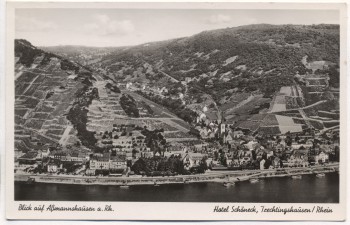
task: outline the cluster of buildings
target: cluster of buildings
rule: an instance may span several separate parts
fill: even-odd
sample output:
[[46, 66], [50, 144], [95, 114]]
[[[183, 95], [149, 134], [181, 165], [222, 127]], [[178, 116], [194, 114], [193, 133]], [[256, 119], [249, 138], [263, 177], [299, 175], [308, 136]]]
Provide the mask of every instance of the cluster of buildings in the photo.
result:
[[[204, 161], [209, 169], [216, 170], [239, 169], [262, 169], [286, 167], [306, 167], [310, 165], [327, 163], [333, 160], [337, 160], [337, 155], [339, 151], [339, 130], [332, 130], [322, 133], [316, 133], [311, 130], [303, 130], [277, 134], [254, 133], [250, 130], [241, 129], [225, 121], [221, 111], [215, 112], [204, 106], [198, 114], [197, 123], [194, 128], [198, 131], [199, 140], [193, 142], [172, 142], [162, 147], [162, 151], [150, 148], [149, 141], [142, 131], [144, 129], [134, 124], [114, 124], [112, 130], [98, 131], [95, 135], [97, 142], [96, 147], [100, 150], [93, 152], [81, 146], [64, 147], [44, 145], [37, 144], [37, 148], [25, 153], [15, 152], [15, 169], [19, 171], [27, 171], [40, 166], [44, 172], [53, 173], [66, 172], [68, 167], [75, 166], [74, 174], [96, 175], [97, 171], [108, 171], [113, 174], [127, 174], [135, 162], [141, 158], [151, 158], [155, 156], [164, 157], [178, 156], [182, 159], [184, 167], [189, 170], [200, 166]], [[128, 82], [126, 89], [133, 89], [134, 85]], [[291, 92], [299, 93], [297, 87], [291, 87]]]
[[146, 145], [145, 138], [139, 131], [134, 129], [126, 133], [126, 127], [113, 130], [111, 133], [103, 133], [99, 144], [101, 148], [109, 146], [109, 151], [100, 153], [84, 152], [73, 149], [60, 150], [53, 147], [48, 147], [42, 150], [36, 151], [31, 151], [21, 155], [17, 155], [15, 162], [15, 169], [19, 171], [28, 171], [28, 167], [32, 169], [40, 165], [44, 172], [53, 173], [66, 172], [67, 165], [70, 166], [75, 165], [76, 167], [74, 174], [96, 175], [97, 171], [108, 171], [112, 174], [126, 174], [135, 162], [142, 157], [147, 158], [151, 158], [155, 156], [166, 157], [177, 156], [182, 158], [185, 169], [189, 169], [199, 167], [204, 160], [209, 169], [215, 170], [238, 169], [264, 169], [286, 167], [306, 167], [310, 165], [314, 165], [327, 163], [332, 160], [330, 157], [336, 155], [339, 150], [339, 142], [337, 138], [333, 138], [334, 135], [340, 135], [336, 132], [331, 132], [317, 137], [308, 133], [283, 135], [263, 137], [258, 135], [254, 136], [247, 134], [241, 130], [232, 130], [226, 127], [223, 133], [222, 128], [218, 128], [218, 134], [211, 143], [203, 140], [196, 144], [174, 143], [167, 146], [163, 153], [155, 152]]

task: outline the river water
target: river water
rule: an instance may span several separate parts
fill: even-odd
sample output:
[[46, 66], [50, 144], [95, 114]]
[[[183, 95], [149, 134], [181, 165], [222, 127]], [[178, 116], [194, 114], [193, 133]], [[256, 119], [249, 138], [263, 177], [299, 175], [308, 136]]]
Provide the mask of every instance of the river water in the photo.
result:
[[56, 184], [42, 183], [27, 184], [26, 182], [15, 182], [15, 201], [25, 201], [27, 200], [34, 201], [131, 201], [164, 202], [215, 202], [276, 203], [339, 203], [339, 177], [338, 173], [328, 173], [324, 178], [318, 178], [314, 175], [303, 175], [301, 179], [293, 179], [289, 177], [270, 178], [262, 179], [257, 183], [251, 183], [248, 181], [239, 182], [230, 187], [226, 187], [219, 183], [172, 184], [156, 186], [149, 186], [145, 185], [139, 186], [130, 186], [129, 189], [123, 189], [117, 186], [87, 185]]

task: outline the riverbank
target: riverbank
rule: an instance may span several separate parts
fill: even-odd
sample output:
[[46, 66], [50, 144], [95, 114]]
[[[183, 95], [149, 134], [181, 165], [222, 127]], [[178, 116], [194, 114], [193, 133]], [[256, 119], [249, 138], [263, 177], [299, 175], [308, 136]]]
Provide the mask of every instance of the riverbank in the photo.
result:
[[145, 185], [152, 185], [169, 184], [190, 183], [217, 182], [221, 183], [226, 182], [238, 182], [253, 179], [261, 179], [271, 177], [283, 177], [310, 174], [326, 173], [339, 171], [339, 164], [337, 163], [321, 166], [294, 168], [289, 168], [266, 170], [227, 171], [222, 171], [218, 172], [214, 171], [206, 172], [205, 174], [187, 175], [182, 175], [166, 177], [109, 177], [91, 176], [47, 175], [15, 174], [15, 181], [28, 181], [29, 178], [32, 182], [41, 183], [71, 184], [88, 185], [114, 185], [118, 186]]
[[39, 183], [15, 182], [15, 201], [62, 201], [79, 202], [84, 201], [91, 202], [95, 201], [100, 202], [202, 202], [259, 203], [339, 203], [339, 175], [336, 171], [330, 173], [326, 173], [324, 177], [318, 178], [315, 174], [303, 175], [301, 179], [293, 179], [290, 177], [271, 177], [264, 179], [260, 179], [256, 182], [245, 181], [241, 182], [237, 182], [233, 185], [225, 186], [221, 183], [215, 182], [206, 182], [170, 184], [157, 186], [151, 185], [131, 185], [126, 188], [122, 188], [116, 185], [85, 185], [67, 184]]

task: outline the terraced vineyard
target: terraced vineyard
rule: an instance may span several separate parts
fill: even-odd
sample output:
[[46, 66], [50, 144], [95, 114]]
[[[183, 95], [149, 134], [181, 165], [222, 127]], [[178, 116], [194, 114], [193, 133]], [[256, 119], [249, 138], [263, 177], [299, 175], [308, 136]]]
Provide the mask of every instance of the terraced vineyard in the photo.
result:
[[[131, 125], [132, 124], [141, 127], [146, 126], [149, 130], [162, 129], [166, 137], [171, 139], [188, 138], [189, 125], [187, 123], [176, 116], [163, 107], [133, 92], [122, 89], [121, 93], [116, 93], [109, 90], [106, 86], [107, 82], [105, 81], [97, 81], [92, 84], [98, 89], [99, 99], [94, 99], [88, 109], [88, 114], [87, 130], [98, 133], [103, 133], [107, 131], [112, 131], [114, 126], [118, 126], [127, 124]], [[121, 105], [120, 100], [123, 95], [132, 96], [133, 99], [139, 113], [138, 117], [130, 118]], [[193, 137], [189, 138], [193, 140]]]
[[[75, 98], [75, 93], [84, 86], [84, 71], [82, 67], [80, 72], [74, 71], [67, 68], [62, 70], [62, 60], [54, 55], [50, 55], [51, 58], [44, 63], [42, 61], [46, 55], [43, 51], [38, 55], [34, 56], [33, 63], [29, 66], [21, 64], [19, 59], [16, 64], [15, 89], [15, 135], [15, 148], [24, 152], [39, 148], [38, 145], [31, 144], [33, 137], [41, 139], [43, 145], [47, 144], [58, 143], [65, 145], [75, 143], [77, 139], [74, 136], [74, 132], [70, 132], [72, 127], [66, 116]], [[26, 43], [16, 41], [16, 45], [21, 45], [27, 51], [31, 51], [36, 48]], [[18, 54], [20, 60], [24, 53], [18, 52]], [[79, 68], [72, 63], [74, 69]], [[73, 134], [73, 138], [67, 137]]]

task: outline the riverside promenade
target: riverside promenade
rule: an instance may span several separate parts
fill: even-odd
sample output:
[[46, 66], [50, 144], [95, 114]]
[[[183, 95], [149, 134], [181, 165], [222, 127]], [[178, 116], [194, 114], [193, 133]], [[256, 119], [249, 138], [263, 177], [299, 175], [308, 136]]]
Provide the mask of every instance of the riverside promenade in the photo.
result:
[[163, 184], [186, 183], [209, 182], [238, 182], [253, 179], [261, 179], [271, 177], [282, 177], [309, 174], [313, 174], [333, 172], [339, 171], [339, 163], [333, 163], [331, 164], [308, 167], [274, 169], [264, 170], [224, 171], [208, 171], [204, 174], [188, 175], [167, 176], [163, 177], [145, 177], [137, 176], [123, 177], [101, 176], [88, 176], [66, 175], [55, 175], [43, 174], [37, 175], [19, 174], [15, 174], [15, 181], [27, 181], [30, 177], [33, 182], [44, 183], [74, 184], [85, 185], [114, 185], [118, 186], [131, 185], [158, 185]]

